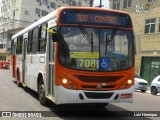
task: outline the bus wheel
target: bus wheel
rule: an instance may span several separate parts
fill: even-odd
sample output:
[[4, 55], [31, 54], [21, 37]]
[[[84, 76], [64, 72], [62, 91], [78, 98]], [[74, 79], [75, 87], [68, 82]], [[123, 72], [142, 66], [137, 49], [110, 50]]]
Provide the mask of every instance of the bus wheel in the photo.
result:
[[40, 104], [45, 106], [47, 101], [45, 95], [45, 93], [44, 84], [42, 80], [40, 80], [40, 82], [38, 86], [38, 97]]

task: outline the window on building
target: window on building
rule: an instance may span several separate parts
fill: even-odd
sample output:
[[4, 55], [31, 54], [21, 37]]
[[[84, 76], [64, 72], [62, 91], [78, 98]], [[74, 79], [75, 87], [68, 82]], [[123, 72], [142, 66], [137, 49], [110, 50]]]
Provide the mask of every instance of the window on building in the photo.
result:
[[160, 16], [159, 19], [159, 25], [158, 32], [160, 32]]
[[47, 5], [48, 5], [49, 1], [47, 0], [37, 0], [37, 2]]
[[124, 6], [122, 7], [126, 8], [131, 7], [131, 4], [132, 0], [124, 0]]
[[154, 33], [155, 31], [155, 26], [156, 18], [151, 18], [153, 19], [147, 19], [146, 22], [145, 27], [145, 31], [146, 35], [148, 33]]
[[50, 3], [50, 7], [56, 9], [56, 4], [52, 2]]
[[82, 3], [80, 2], [78, 2], [78, 6], [82, 6]]
[[64, 0], [63, 1], [63, 3], [66, 3], [68, 1]]
[[41, 11], [39, 8], [36, 8], [36, 14], [40, 15]]
[[120, 8], [120, 0], [113, 0], [113, 9], [119, 10]]
[[148, 0], [148, 2], [154, 2], [156, 0]]
[[[6, 56], [2, 56], [4, 55], [0, 56], [0, 61], [6, 61]], [[0, 43], [0, 45], [1, 45], [1, 44]]]
[[41, 0], [37, 0], [37, 2], [41, 2]]
[[73, 1], [73, 6], [77, 6], [77, 2]]
[[42, 11], [42, 15], [45, 16], [49, 13], [43, 10]]
[[[3, 44], [0, 44], [0, 49], [3, 49]], [[12, 53], [11, 52], [11, 54], [12, 54]]]

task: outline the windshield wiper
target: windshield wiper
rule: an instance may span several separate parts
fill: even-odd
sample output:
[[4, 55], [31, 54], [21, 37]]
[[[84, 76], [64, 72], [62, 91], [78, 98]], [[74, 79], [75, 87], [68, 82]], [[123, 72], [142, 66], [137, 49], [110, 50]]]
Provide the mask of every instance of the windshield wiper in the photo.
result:
[[82, 33], [85, 37], [89, 44], [91, 44], [91, 50], [93, 54], [93, 43], [94, 45], [93, 40], [93, 36], [92, 32], [89, 36], [89, 34], [86, 30], [82, 25], [79, 25], [79, 27]]
[[113, 40], [114, 39], [117, 32], [117, 28], [114, 28], [111, 33], [111, 37], [109, 39], [109, 37], [106, 33], [106, 45], [110, 45]]
[[109, 46], [115, 37], [116, 34], [118, 29], [116, 28], [114, 28], [111, 33], [111, 35], [109, 39], [109, 35], [106, 34], [106, 48], [105, 53], [107, 53], [107, 46]]

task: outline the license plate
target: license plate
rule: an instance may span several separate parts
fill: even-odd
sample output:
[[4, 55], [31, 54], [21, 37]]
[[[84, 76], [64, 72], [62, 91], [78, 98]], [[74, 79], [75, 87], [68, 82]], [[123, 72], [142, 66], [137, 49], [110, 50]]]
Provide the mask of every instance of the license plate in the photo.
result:
[[125, 99], [132, 98], [132, 94], [128, 93], [129, 94], [121, 94], [121, 99]]

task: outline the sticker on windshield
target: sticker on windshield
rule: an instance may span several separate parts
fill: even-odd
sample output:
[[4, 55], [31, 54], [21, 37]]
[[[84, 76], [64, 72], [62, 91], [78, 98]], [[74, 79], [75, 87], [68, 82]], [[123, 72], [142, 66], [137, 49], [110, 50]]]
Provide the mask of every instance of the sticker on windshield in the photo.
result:
[[76, 46], [72, 44], [69, 45], [70, 50], [76, 50]]
[[100, 58], [100, 67], [104, 69], [107, 68], [108, 68], [109, 63], [109, 59], [105, 58]]
[[70, 51], [90, 51], [91, 49], [91, 47], [89, 46], [87, 46], [79, 44], [78, 45], [70, 44], [69, 47]]
[[94, 53], [90, 52], [70, 52], [70, 58], [99, 58], [99, 52], [92, 52]]

